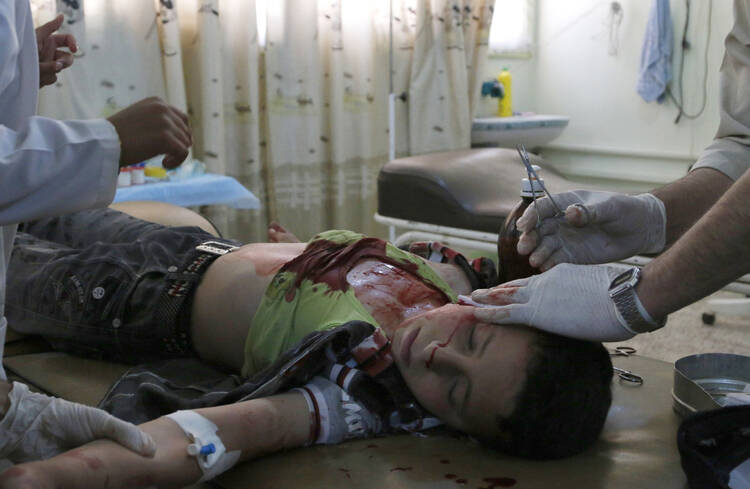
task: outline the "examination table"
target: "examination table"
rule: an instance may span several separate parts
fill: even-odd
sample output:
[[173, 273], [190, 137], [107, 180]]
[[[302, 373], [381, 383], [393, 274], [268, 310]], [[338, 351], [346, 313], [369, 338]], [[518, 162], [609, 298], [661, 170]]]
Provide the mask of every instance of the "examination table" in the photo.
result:
[[[469, 248], [495, 253], [498, 233], [506, 217], [520, 200], [521, 179], [527, 175], [517, 151], [503, 148], [481, 148], [417, 155], [393, 160], [384, 165], [378, 176], [378, 209], [374, 220], [389, 227], [389, 241], [399, 246], [414, 241], [437, 240], [446, 245], [463, 249]], [[612, 190], [604, 186], [570, 181], [561, 175], [539, 157], [531, 154], [531, 163], [539, 165], [543, 170], [540, 174], [551, 194], [577, 189], [594, 190]]]
[[[481, 447], [467, 438], [442, 429], [427, 432], [426, 436], [408, 435], [388, 436], [351, 442], [336, 446], [302, 448], [240, 464], [211, 483], [194, 486], [202, 488], [217, 487], [229, 489], [252, 488], [371, 488], [375, 489], [416, 488], [515, 488], [574, 489], [600, 488], [617, 489], [683, 489], [686, 485], [675, 441], [680, 418], [672, 409], [671, 391], [673, 364], [636, 356], [613, 358], [614, 365], [642, 375], [646, 381], [640, 386], [632, 386], [613, 379], [614, 400], [601, 439], [585, 453], [563, 460], [539, 462], [509, 457]], [[115, 379], [126, 370], [127, 366], [79, 358], [52, 351], [40, 339], [20, 336], [9, 330], [4, 364], [9, 376], [47, 393], [94, 406]]]

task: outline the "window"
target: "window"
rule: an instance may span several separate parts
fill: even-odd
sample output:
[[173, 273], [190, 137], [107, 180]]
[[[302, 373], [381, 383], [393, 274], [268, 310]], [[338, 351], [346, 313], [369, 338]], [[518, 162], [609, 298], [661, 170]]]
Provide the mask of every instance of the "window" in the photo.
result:
[[267, 0], [256, 0], [256, 16], [258, 39], [258, 43], [261, 50], [265, 48], [266, 43], [267, 31], [267, 13], [268, 9]]
[[536, 0], [496, 0], [490, 33], [489, 42], [490, 55], [504, 57], [531, 57], [534, 40], [535, 12]]

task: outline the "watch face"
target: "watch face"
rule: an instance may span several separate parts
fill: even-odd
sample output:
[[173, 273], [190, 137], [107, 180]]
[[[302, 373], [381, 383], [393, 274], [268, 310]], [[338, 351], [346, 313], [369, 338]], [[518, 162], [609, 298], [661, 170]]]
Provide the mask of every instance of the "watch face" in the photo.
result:
[[631, 268], [616, 277], [610, 285], [610, 289], [614, 289], [627, 282], [632, 279], [634, 272], [635, 274], [635, 269]]

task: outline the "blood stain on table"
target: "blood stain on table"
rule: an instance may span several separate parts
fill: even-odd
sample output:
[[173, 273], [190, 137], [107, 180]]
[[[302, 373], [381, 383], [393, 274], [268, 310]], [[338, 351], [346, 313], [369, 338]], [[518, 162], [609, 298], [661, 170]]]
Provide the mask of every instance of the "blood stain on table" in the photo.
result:
[[490, 483], [487, 487], [481, 487], [477, 489], [494, 489], [500, 487], [511, 487], [515, 485], [517, 481], [515, 479], [508, 477], [501, 477], [497, 478], [483, 478], [483, 481]]

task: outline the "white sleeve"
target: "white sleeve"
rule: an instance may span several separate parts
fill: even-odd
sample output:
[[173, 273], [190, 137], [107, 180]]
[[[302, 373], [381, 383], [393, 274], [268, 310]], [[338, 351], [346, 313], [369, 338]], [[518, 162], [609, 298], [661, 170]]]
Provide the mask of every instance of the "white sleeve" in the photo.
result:
[[692, 170], [704, 167], [714, 168], [736, 181], [750, 166], [750, 42], [750, 6], [749, 2], [734, 0], [734, 13], [735, 23], [725, 42], [726, 49], [720, 72], [720, 125], [714, 140], [702, 153], [697, 162], [693, 165]]
[[31, 117], [18, 132], [0, 125], [0, 225], [15, 223], [52, 215], [57, 215], [109, 204], [113, 199], [116, 186], [120, 148], [119, 138], [115, 129], [108, 121], [102, 119], [82, 121], [59, 121], [42, 117]]
[[750, 166], [750, 145], [736, 140], [734, 138], [725, 137], [721, 138], [716, 138], [709, 146], [705, 148], [697, 162], [691, 167], [691, 171], [700, 168], [713, 168], [723, 173], [735, 181], [741, 177]]

